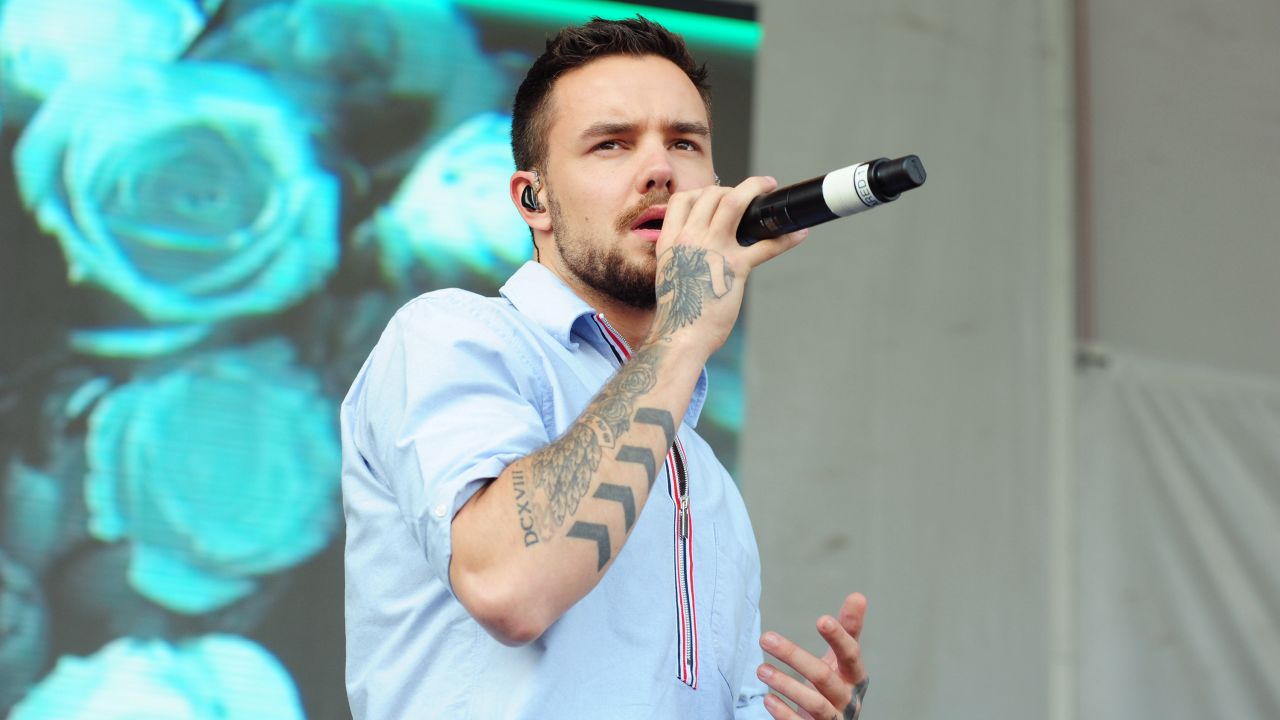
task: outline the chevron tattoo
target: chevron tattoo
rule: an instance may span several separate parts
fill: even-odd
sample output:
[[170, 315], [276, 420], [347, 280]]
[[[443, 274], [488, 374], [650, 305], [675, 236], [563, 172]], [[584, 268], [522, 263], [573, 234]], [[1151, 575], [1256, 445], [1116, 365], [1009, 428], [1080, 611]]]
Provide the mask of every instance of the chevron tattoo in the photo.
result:
[[603, 569], [612, 556], [607, 525], [578, 521], [572, 526], [567, 535], [569, 537], [592, 541], [597, 544], [598, 558], [598, 572]]
[[593, 496], [599, 499], [614, 501], [621, 504], [624, 514], [624, 529], [628, 533], [634, 523], [636, 513], [634, 495], [630, 487], [609, 483], [602, 483], [597, 489]]

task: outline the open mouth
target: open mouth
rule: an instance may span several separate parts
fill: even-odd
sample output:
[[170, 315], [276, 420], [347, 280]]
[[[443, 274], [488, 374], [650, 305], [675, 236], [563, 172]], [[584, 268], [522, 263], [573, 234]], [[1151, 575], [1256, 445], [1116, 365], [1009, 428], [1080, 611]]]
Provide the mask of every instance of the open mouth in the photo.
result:
[[646, 235], [650, 235], [654, 237], [661, 231], [666, 212], [666, 205], [655, 205], [644, 210], [640, 215], [636, 217], [631, 227], [631, 230], [641, 232]]

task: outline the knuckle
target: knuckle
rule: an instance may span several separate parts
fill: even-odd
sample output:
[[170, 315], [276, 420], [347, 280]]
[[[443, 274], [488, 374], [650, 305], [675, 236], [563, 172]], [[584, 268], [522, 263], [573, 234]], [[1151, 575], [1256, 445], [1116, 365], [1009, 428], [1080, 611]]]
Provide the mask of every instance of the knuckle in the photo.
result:
[[824, 718], [833, 717], [834, 708], [829, 703], [822, 699], [818, 699], [806, 703], [801, 707], [807, 712], [815, 718]]
[[698, 198], [701, 192], [701, 189], [696, 189], [682, 190], [672, 194], [668, 200], [668, 205], [675, 204], [690, 204]]
[[705, 190], [701, 198], [703, 202], [708, 210], [714, 210], [722, 205], [725, 197], [720, 188]]
[[755, 196], [742, 193], [731, 192], [725, 194], [721, 201], [721, 206], [734, 211], [744, 210], [747, 205]]

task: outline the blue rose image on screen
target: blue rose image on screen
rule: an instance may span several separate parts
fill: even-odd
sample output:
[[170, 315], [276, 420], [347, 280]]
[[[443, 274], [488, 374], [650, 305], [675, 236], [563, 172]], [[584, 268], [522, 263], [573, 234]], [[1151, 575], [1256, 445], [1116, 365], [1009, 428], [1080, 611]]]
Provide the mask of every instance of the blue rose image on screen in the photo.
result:
[[[386, 121], [384, 101], [397, 98], [428, 98], [435, 101], [433, 126], [444, 128], [453, 126], [481, 108], [507, 104], [508, 82], [501, 70], [479, 47], [474, 27], [449, 0], [298, 0], [291, 2], [244, 3], [248, 9], [232, 23], [212, 33], [193, 50], [193, 59], [231, 62], [259, 70], [311, 107], [325, 109], [326, 118], [341, 125], [353, 120], [346, 115], [360, 105], [373, 112], [365, 119], [379, 123], [381, 133], [398, 131]], [[345, 105], [345, 112], [331, 112]], [[363, 140], [357, 134], [346, 139]]]
[[455, 278], [463, 268], [494, 281], [501, 281], [532, 255], [528, 228], [507, 196], [508, 179], [515, 169], [511, 149], [511, 117], [500, 113], [484, 113], [471, 118], [449, 133], [421, 157], [388, 204], [375, 215], [373, 225], [382, 273], [392, 282], [407, 283], [413, 268], [420, 266], [431, 269], [439, 279]]
[[13, 708], [8, 720], [135, 720], [139, 718], [162, 718], [169, 720], [303, 720], [305, 716], [292, 680], [278, 661], [262, 647], [246, 639], [228, 635], [209, 635], [176, 645], [164, 642], [125, 638], [114, 641], [90, 657], [63, 656], [50, 674]]
[[283, 571], [316, 554], [329, 542], [341, 518], [337, 498], [340, 458], [334, 402], [323, 395], [314, 373], [295, 364], [291, 347], [281, 341], [268, 341], [252, 347], [194, 355], [170, 370], [141, 376], [105, 395], [91, 413], [86, 448], [89, 469], [85, 488], [91, 534], [104, 541], [130, 543], [129, 582], [141, 595], [177, 613], [198, 614], [222, 608], [249, 595], [259, 587], [254, 576]]
[[222, 0], [6, 0], [0, 3], [0, 70], [2, 104], [32, 107], [68, 79], [107, 75], [121, 65], [139, 61], [165, 62], [175, 60], [204, 29], [210, 18], [222, 4]]
[[232, 318], [276, 312], [300, 300], [323, 283], [340, 259], [337, 233], [338, 183], [318, 165], [307, 133], [308, 119], [290, 106], [268, 82], [246, 70], [233, 66], [191, 63], [167, 66], [132, 65], [110, 78], [62, 84], [43, 105], [17, 143], [15, 162], [20, 193], [42, 228], [58, 237], [72, 282], [93, 284], [120, 298], [150, 324], [201, 327]]
[[[0, 0], [0, 305], [9, 341], [0, 348], [0, 717], [16, 702], [15, 718], [295, 718], [344, 718], [348, 711], [342, 680], [341, 512], [335, 415], [343, 394], [395, 308], [419, 293], [454, 285], [490, 295], [533, 252], [528, 231], [509, 197], [511, 94], [550, 32], [590, 15], [662, 14], [666, 9], [590, 2], [511, 3], [506, 0]], [[750, 50], [726, 23], [679, 20], [685, 36], [706, 46], [717, 77], [733, 76], [717, 150], [727, 179], [746, 173], [746, 133], [733, 122], [749, 116]], [[737, 333], [707, 367], [713, 389], [699, 427], [729, 462], [742, 413]]]
[[39, 585], [35, 575], [0, 551], [0, 670], [0, 708], [8, 707], [24, 693], [29, 685], [43, 672], [46, 659], [46, 641], [48, 617]]

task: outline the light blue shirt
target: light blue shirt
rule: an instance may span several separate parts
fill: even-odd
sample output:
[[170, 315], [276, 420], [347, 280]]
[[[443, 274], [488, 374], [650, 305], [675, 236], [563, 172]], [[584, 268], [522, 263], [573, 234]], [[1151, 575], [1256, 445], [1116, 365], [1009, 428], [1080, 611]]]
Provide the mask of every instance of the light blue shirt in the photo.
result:
[[[569, 720], [576, 718], [769, 718], [762, 701], [767, 689], [754, 675], [760, 661], [759, 554], [741, 494], [707, 444], [693, 431], [707, 389], [704, 372], [677, 435], [688, 462], [692, 613], [678, 608], [676, 509], [665, 463], [624, 547], [597, 586], [556, 621], [538, 640], [517, 649], [500, 644], [472, 619], [453, 594], [449, 578], [452, 517], [477, 490], [509, 464], [560, 437], [619, 366], [617, 349], [596, 313], [545, 267], [529, 262], [511, 277], [495, 299], [459, 290], [436, 291], [417, 298], [398, 310], [358, 375], [342, 405], [343, 495], [346, 523], [345, 582], [348, 695], [355, 720], [405, 720], [411, 718]], [[692, 639], [693, 673], [681, 673], [681, 646]], [[681, 617], [692, 618], [692, 635], [681, 634]]]

